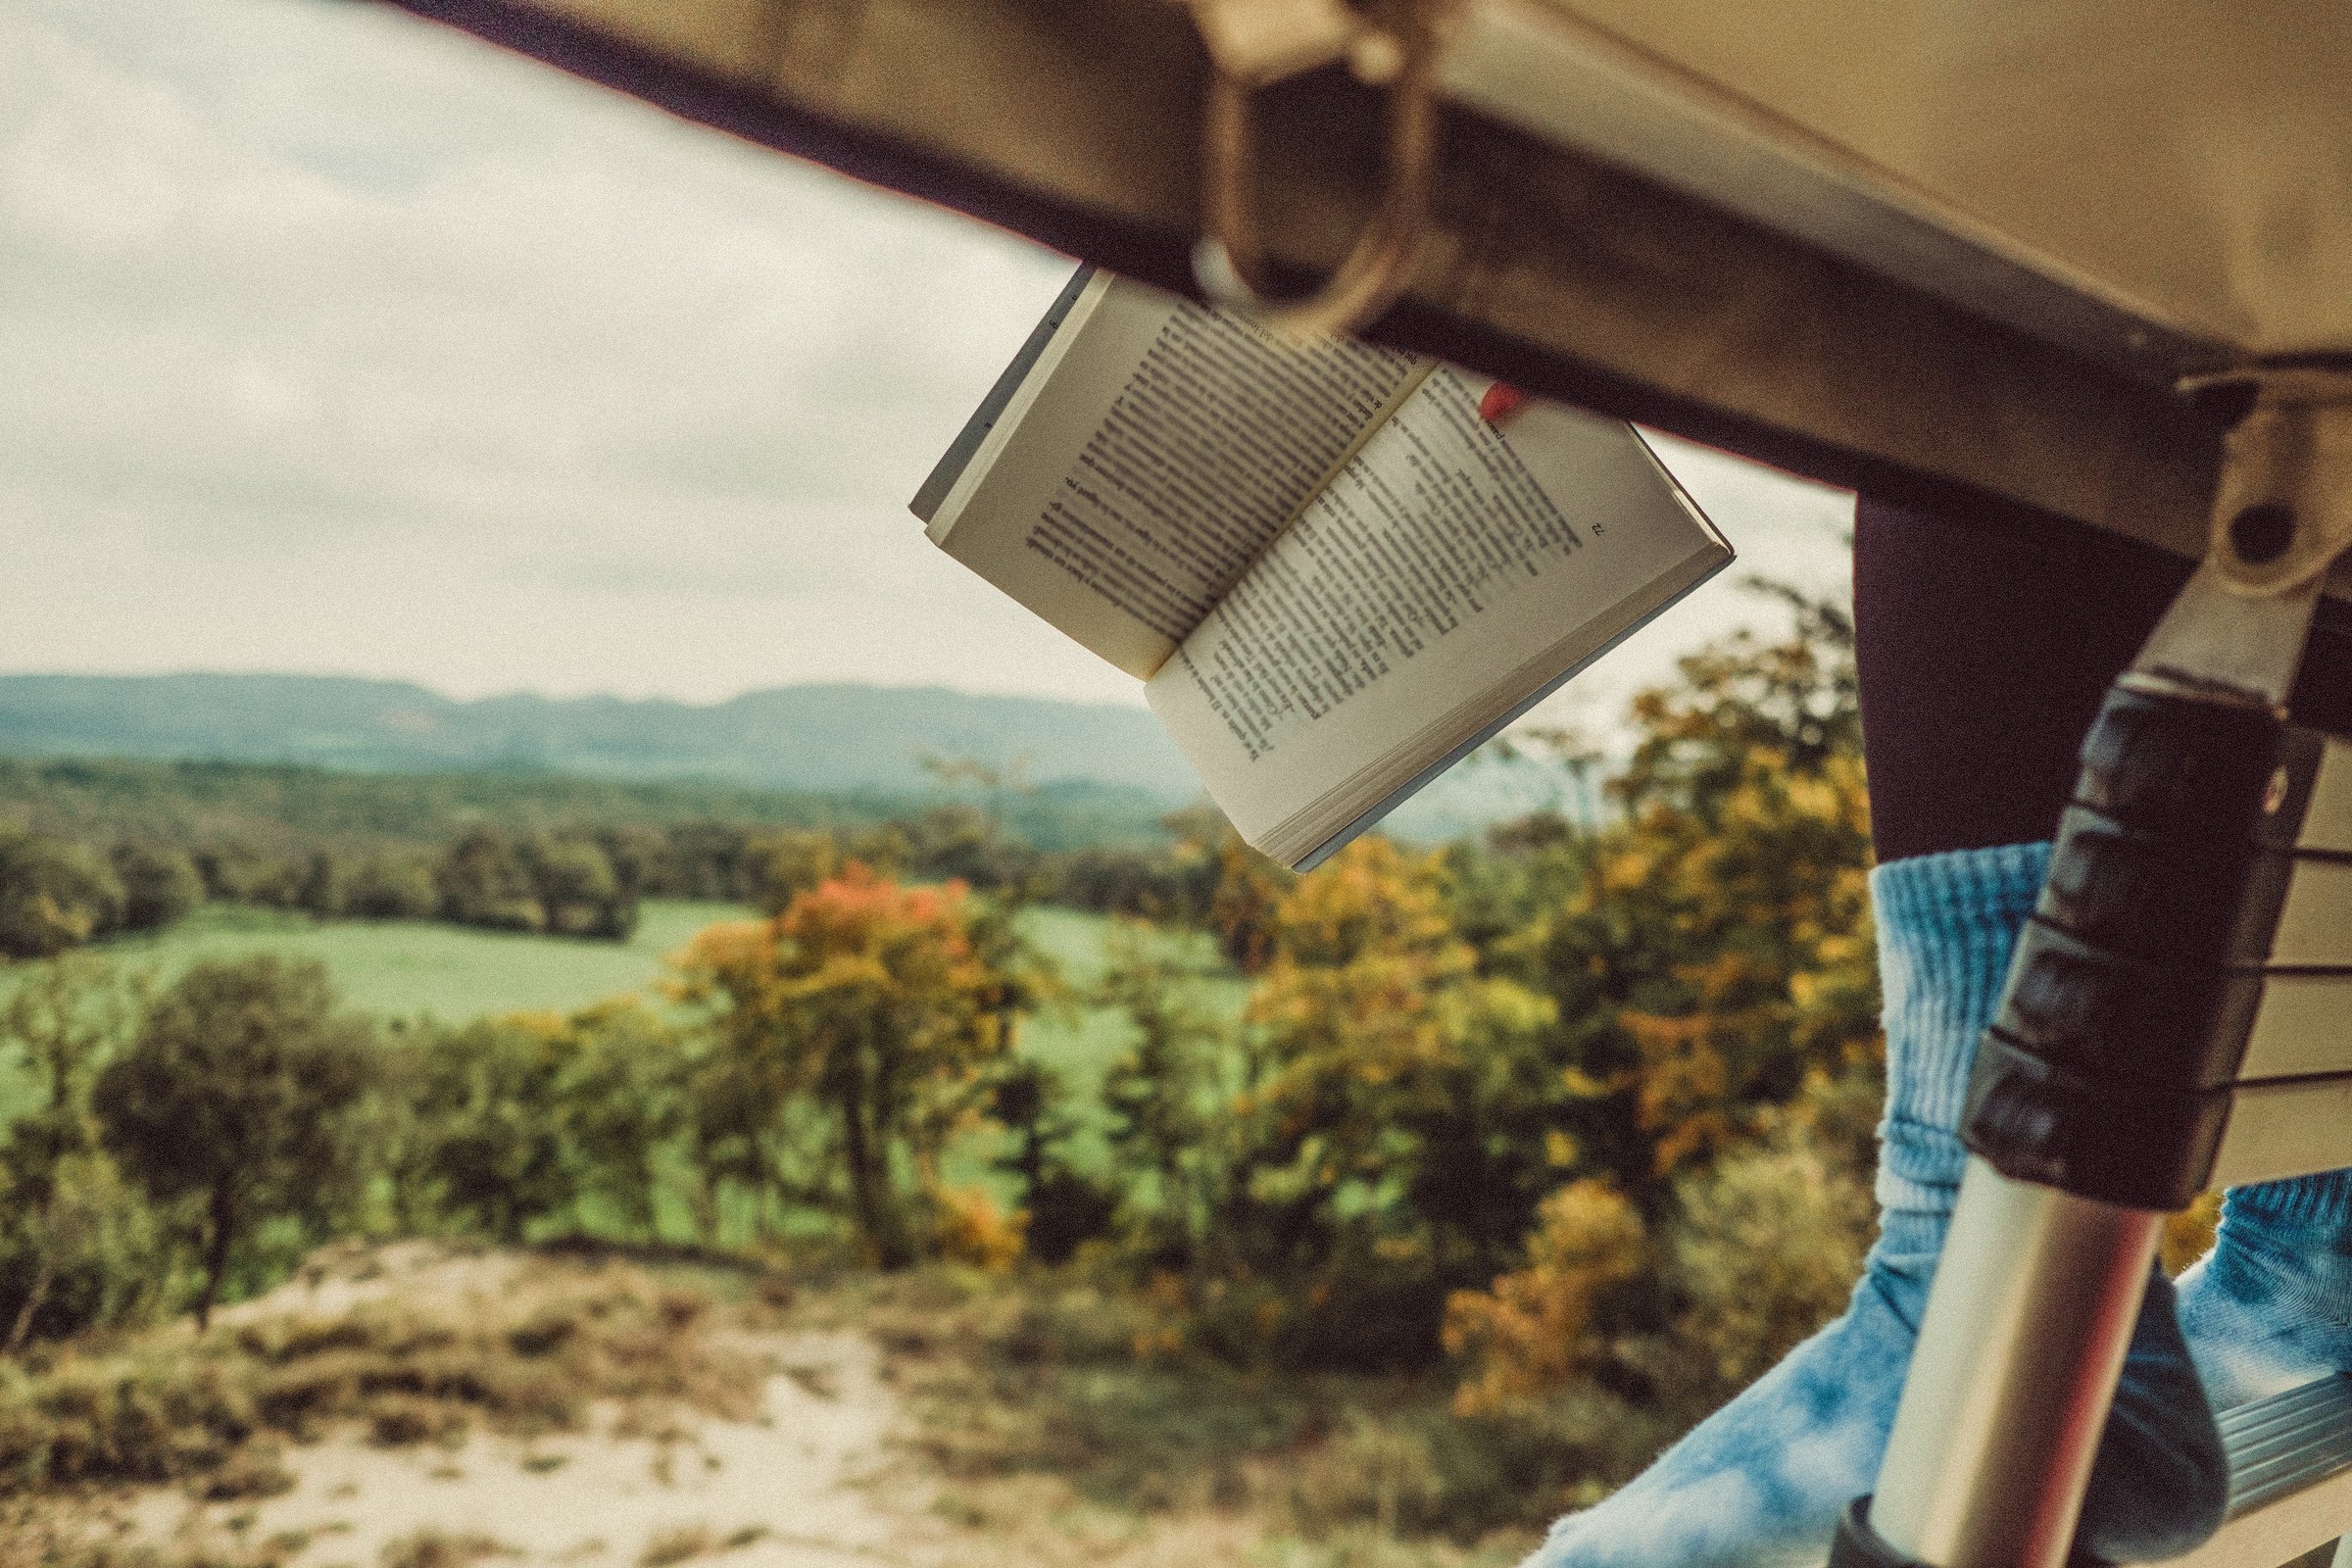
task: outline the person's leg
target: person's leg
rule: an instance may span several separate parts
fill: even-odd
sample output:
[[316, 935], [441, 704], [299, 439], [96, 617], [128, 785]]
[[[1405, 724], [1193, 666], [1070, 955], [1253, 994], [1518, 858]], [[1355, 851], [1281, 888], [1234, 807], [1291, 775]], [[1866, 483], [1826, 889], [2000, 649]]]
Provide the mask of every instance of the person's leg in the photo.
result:
[[[1819, 1562], [1839, 1510], [1873, 1485], [1966, 1156], [1956, 1132], [1974, 1049], [1997, 1003], [2013, 947], [2041, 885], [2050, 835], [2075, 781], [2077, 751], [2104, 693], [2187, 574], [2186, 563], [2082, 529], [2029, 535], [1979, 530], [1864, 502], [1858, 512], [1855, 560], [1856, 624], [1877, 870], [1873, 874], [1889, 1060], [1878, 1191], [1883, 1224], [1848, 1310], [1605, 1503], [1559, 1524], [1535, 1560], [1548, 1568], [1770, 1568]], [[2224, 1485], [2218, 1441], [2173, 1321], [2169, 1287], [2154, 1283], [2084, 1513], [2084, 1542], [2111, 1558], [2150, 1558], [2182, 1550], [2218, 1523]]]

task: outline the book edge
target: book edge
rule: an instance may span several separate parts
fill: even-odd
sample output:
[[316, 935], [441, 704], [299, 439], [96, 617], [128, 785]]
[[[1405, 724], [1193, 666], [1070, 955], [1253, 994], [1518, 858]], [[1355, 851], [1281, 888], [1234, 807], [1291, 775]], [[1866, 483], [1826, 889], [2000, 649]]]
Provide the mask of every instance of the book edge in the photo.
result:
[[918, 488], [908, 505], [911, 513], [928, 527], [935, 522], [938, 512], [963, 476], [1070, 315], [1099, 270], [1082, 264], [1068, 281]]
[[1571, 680], [1586, 671], [1698, 588], [1735, 563], [1737, 550], [1686, 496], [1685, 503], [1706, 527], [1707, 538], [1720, 552], [1711, 563], [1594, 649], [1546, 681], [1465, 741], [1446, 752], [1290, 865], [1301, 874], [1315, 868]]

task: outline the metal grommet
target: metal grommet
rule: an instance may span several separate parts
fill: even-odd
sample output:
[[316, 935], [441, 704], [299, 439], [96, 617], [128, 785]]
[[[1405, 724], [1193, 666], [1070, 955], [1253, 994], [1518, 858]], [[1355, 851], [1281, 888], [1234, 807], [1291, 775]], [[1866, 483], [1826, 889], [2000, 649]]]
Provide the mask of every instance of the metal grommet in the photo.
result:
[[1270, 295], [1254, 201], [1254, 138], [1251, 131], [1250, 85], [1220, 70], [1212, 72], [1205, 107], [1203, 134], [1203, 237], [1194, 249], [1195, 278], [1210, 301], [1288, 336], [1347, 333], [1370, 322], [1401, 293], [1408, 281], [1428, 214], [1435, 158], [1434, 36], [1421, 2], [1404, 5], [1395, 39], [1396, 75], [1390, 84], [1387, 186], [1380, 208], [1336, 271], [1312, 295], [1285, 300]]

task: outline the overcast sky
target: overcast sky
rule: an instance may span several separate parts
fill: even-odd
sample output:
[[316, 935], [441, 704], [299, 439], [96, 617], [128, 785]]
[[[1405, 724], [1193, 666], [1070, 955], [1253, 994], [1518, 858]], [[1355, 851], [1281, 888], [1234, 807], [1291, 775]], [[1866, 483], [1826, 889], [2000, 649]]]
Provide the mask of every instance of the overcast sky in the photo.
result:
[[[904, 502], [1066, 275], [1068, 261], [977, 224], [735, 142], [395, 12], [326, 0], [0, 0], [0, 671], [290, 670], [410, 678], [460, 697], [517, 690], [716, 699], [777, 683], [860, 680], [1133, 702], [1136, 688], [929, 548]], [[1694, 449], [1678, 449], [1676, 467], [1755, 567], [1824, 586], [1840, 577], [1847, 499]], [[1694, 597], [1594, 675], [1581, 706], [1613, 698], [1720, 627], [1760, 612], [1720, 582]]]

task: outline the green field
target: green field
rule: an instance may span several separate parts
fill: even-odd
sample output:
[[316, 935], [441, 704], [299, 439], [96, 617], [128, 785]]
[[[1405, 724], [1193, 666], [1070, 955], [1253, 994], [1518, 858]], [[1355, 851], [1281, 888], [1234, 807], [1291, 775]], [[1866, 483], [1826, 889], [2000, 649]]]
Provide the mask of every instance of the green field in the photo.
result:
[[[1131, 1045], [1131, 1025], [1116, 1009], [1087, 1004], [1087, 998], [1102, 977], [1112, 920], [1067, 908], [1034, 907], [1021, 915], [1022, 934], [1059, 972], [1067, 993], [1060, 1004], [1049, 1004], [1023, 1023], [1017, 1044], [1021, 1053], [1050, 1066], [1060, 1076], [1074, 1103], [1072, 1156], [1080, 1166], [1098, 1169], [1105, 1154], [1099, 1094], [1103, 1074]], [[1212, 942], [1202, 933], [1159, 930], [1150, 940], [1213, 971], [1195, 983], [1194, 1001], [1203, 1011], [1225, 1019], [1239, 1018], [1248, 984], [1219, 961]], [[959, 1181], [973, 1179], [969, 1150], [963, 1158], [949, 1159], [949, 1176]]]
[[[165, 984], [196, 961], [267, 952], [323, 962], [349, 1004], [382, 1017], [430, 1016], [449, 1023], [518, 1010], [572, 1010], [612, 996], [647, 990], [662, 976], [664, 960], [710, 923], [751, 917], [753, 910], [732, 904], [649, 901], [632, 941], [614, 944], [485, 931], [433, 923], [338, 921], [232, 905], [208, 905], [161, 935], [112, 942], [97, 950], [131, 971], [146, 971]], [[1098, 1168], [1106, 1153], [1099, 1094], [1103, 1073], [1129, 1046], [1130, 1029], [1122, 1014], [1089, 1001], [1103, 972], [1113, 921], [1073, 909], [1035, 906], [1020, 915], [1020, 932], [1059, 978], [1053, 997], [1022, 1024], [1017, 1049], [1054, 1068], [1069, 1093], [1074, 1136], [1071, 1154], [1080, 1165]], [[1150, 940], [1204, 968], [1194, 997], [1203, 1009], [1223, 1018], [1238, 1018], [1248, 986], [1218, 962], [1212, 943], [1200, 933], [1158, 931]], [[1005, 1185], [987, 1167], [1003, 1144], [993, 1135], [963, 1140], [947, 1160], [950, 1180]], [[0, 1120], [19, 1112], [31, 1089], [18, 1062], [0, 1062]], [[0, 996], [11, 986], [11, 972], [0, 968]]]
[[570, 1010], [609, 996], [644, 989], [660, 976], [664, 958], [710, 922], [747, 917], [752, 911], [722, 903], [648, 902], [633, 940], [616, 944], [494, 932], [423, 922], [320, 921], [311, 916], [231, 905], [206, 905], [163, 934], [109, 943], [99, 950], [128, 969], [147, 969], [165, 983], [196, 961], [269, 952], [322, 961], [349, 1004], [381, 1016], [430, 1015], [450, 1022], [515, 1010]]

